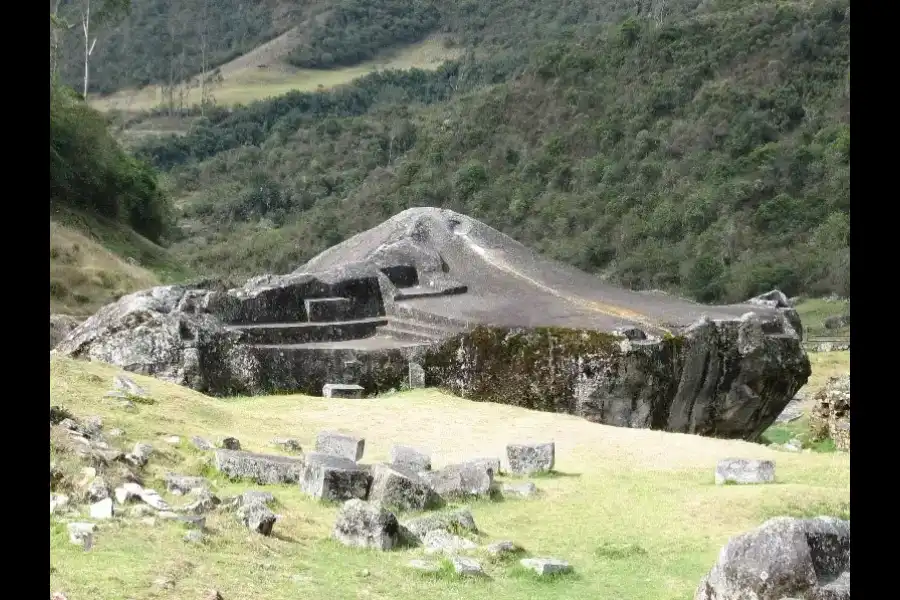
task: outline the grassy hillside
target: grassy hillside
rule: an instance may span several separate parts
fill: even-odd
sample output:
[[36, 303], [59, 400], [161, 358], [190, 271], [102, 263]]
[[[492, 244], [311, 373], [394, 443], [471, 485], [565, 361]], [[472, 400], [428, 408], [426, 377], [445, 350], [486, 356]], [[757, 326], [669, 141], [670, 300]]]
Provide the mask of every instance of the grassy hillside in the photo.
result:
[[171, 281], [184, 279], [187, 274], [177, 260], [165, 249], [144, 238], [123, 224], [90, 214], [67, 210], [58, 210], [51, 213], [50, 222], [50, 312], [74, 315], [90, 315], [101, 306], [129, 293]]
[[[272, 437], [293, 436], [307, 449], [320, 429], [338, 429], [366, 436], [365, 462], [385, 460], [392, 443], [420, 445], [431, 450], [436, 467], [469, 457], [503, 455], [506, 443], [526, 439], [556, 440], [558, 475], [534, 479], [541, 493], [535, 499], [472, 503], [471, 510], [482, 533], [479, 544], [508, 538], [524, 546], [529, 555], [552, 555], [571, 561], [576, 575], [542, 582], [517, 571], [514, 562], [485, 561], [488, 579], [462, 580], [447, 574], [428, 576], [406, 570], [407, 560], [424, 556], [419, 549], [377, 553], [346, 548], [329, 539], [337, 508], [306, 499], [296, 486], [269, 486], [278, 501], [275, 535], [269, 539], [247, 533], [227, 511], [208, 516], [206, 543], [194, 545], [183, 542], [184, 528], [158, 518], [152, 525], [126, 515], [101, 523], [90, 552], [69, 543], [64, 518], [50, 516], [50, 589], [73, 598], [129, 597], [138, 600], [165, 597], [200, 598], [214, 587], [226, 598], [288, 599], [297, 597], [410, 599], [631, 598], [669, 600], [691, 597], [701, 576], [710, 568], [726, 539], [776, 515], [849, 515], [849, 456], [845, 454], [791, 454], [754, 444], [591, 424], [575, 417], [467, 401], [429, 390], [397, 394], [372, 400], [341, 400], [287, 396], [220, 400], [139, 375], [132, 378], [148, 390], [155, 403], [138, 405], [134, 412], [123, 411], [103, 396], [118, 370], [105, 365], [50, 358], [50, 403], [66, 405], [76, 417], [101, 416], [105, 432], [120, 428], [124, 436], [109, 439], [114, 447], [130, 448], [137, 441], [151, 442], [157, 451], [142, 474], [145, 486], [154, 488], [176, 506], [189, 500], [166, 494], [162, 478], [166, 472], [205, 475], [213, 481], [215, 493], [223, 497], [251, 487], [220, 478], [188, 440], [193, 434], [213, 439], [236, 435], [246, 450], [272, 452]], [[777, 460], [777, 483], [764, 486], [714, 486], [712, 474], [716, 461], [729, 455]], [[73, 487], [84, 475], [60, 436], [51, 436], [51, 457], [65, 476], [60, 488]], [[182, 438], [173, 446], [163, 440], [172, 434]], [[395, 427], [402, 414], [403, 432]]]
[[[776, 286], [791, 294], [849, 294], [849, 3], [845, 0], [817, 0], [807, 3], [717, 1], [699, 6], [676, 3], [665, 19], [645, 8], [610, 26], [606, 21], [627, 10], [615, 3], [595, 9], [575, 1], [544, 9], [492, 1], [469, 6], [470, 14], [504, 15], [477, 30], [474, 17], [460, 22], [472, 53], [433, 72], [378, 73], [333, 91], [296, 93], [199, 120], [187, 135], [145, 142], [138, 153], [169, 173], [181, 208], [182, 238], [176, 247], [196, 271], [227, 275], [290, 270], [326, 247], [411, 206], [444, 206], [478, 217], [540, 251], [633, 288], [671, 288], [704, 301], [739, 300]], [[553, 33], [532, 33], [525, 15], [554, 26]]]

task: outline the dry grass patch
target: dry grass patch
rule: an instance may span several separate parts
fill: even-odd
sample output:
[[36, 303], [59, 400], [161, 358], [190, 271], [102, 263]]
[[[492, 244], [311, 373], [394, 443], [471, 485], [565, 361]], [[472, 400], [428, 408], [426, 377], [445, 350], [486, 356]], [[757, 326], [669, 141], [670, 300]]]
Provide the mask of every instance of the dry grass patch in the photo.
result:
[[[209, 541], [200, 547], [183, 542], [183, 528], [168, 522], [149, 527], [127, 519], [101, 525], [90, 553], [68, 543], [64, 524], [51, 518], [51, 590], [64, 590], [72, 600], [102, 597], [157, 598], [196, 598], [213, 586], [226, 598], [285, 599], [314, 595], [318, 598], [517, 600], [521, 598], [569, 599], [602, 597], [671, 600], [689, 597], [729, 536], [757, 525], [774, 511], [836, 506], [849, 501], [849, 457], [843, 454], [782, 454], [760, 445], [598, 425], [573, 417], [463, 400], [429, 389], [364, 400], [337, 400], [299, 396], [217, 399], [149, 378], [132, 376], [156, 401], [128, 414], [103, 396], [118, 370], [110, 366], [51, 357], [50, 403], [63, 404], [79, 417], [101, 414], [106, 429], [118, 427], [125, 431], [123, 445], [145, 440], [164, 450], [163, 435], [180, 434], [183, 442], [152, 461], [145, 476], [161, 492], [158, 481], [167, 470], [211, 476], [220, 496], [254, 487], [221, 479], [208, 467], [207, 458], [186, 441], [194, 434], [212, 439], [234, 434], [248, 450], [278, 452], [269, 445], [274, 436], [291, 436], [310, 449], [317, 431], [333, 428], [366, 436], [366, 463], [386, 458], [392, 443], [418, 445], [432, 450], [435, 467], [469, 457], [503, 455], [507, 441], [555, 439], [560, 476], [534, 479], [542, 493], [535, 499], [472, 503], [471, 508], [486, 541], [512, 539], [533, 555], [559, 556], [573, 564], [577, 576], [545, 582], [521, 576], [513, 561], [484, 561], [489, 578], [469, 581], [449, 576], [428, 576], [406, 570], [405, 562], [423, 554], [416, 550], [381, 553], [348, 549], [328, 539], [337, 508], [308, 500], [293, 486], [270, 487], [280, 504], [274, 511], [282, 516], [271, 539], [249, 534], [227, 512], [208, 517]], [[714, 486], [713, 469], [719, 457], [776, 458], [778, 483], [766, 486]], [[161, 578], [171, 582], [171, 590], [154, 587]]]
[[90, 315], [100, 307], [126, 294], [159, 284], [154, 274], [138, 266], [129, 263], [79, 232], [50, 220], [50, 312], [77, 315]]

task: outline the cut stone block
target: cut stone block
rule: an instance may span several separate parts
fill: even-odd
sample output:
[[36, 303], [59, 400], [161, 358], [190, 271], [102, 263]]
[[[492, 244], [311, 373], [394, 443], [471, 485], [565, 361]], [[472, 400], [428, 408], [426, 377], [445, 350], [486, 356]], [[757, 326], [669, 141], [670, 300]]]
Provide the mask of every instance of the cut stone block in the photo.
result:
[[466, 461], [468, 463], [482, 465], [492, 470], [492, 476], [496, 477], [501, 474], [501, 461], [499, 458], [491, 457], [486, 458], [482, 456], [481, 458], [477, 458]]
[[427, 454], [409, 446], [395, 445], [390, 452], [390, 463], [405, 469], [411, 470], [417, 473], [431, 470], [431, 457]]
[[339, 511], [333, 531], [333, 537], [341, 543], [348, 546], [374, 549], [384, 551], [389, 550], [397, 546], [400, 540], [400, 528], [396, 518], [392, 513], [382, 507], [371, 504], [358, 499], [351, 499], [344, 503]]
[[303, 465], [303, 459], [283, 456], [260, 454], [234, 450], [218, 449], [215, 453], [215, 465], [218, 470], [232, 478], [249, 479], [261, 485], [267, 485], [285, 483], [295, 483], [299, 481], [302, 473]]
[[307, 454], [304, 460], [303, 472], [300, 484], [301, 489], [304, 493], [321, 500], [336, 501], [344, 501], [352, 499], [366, 500], [372, 477], [367, 469], [358, 465], [353, 461], [342, 457], [315, 452]]
[[110, 498], [106, 498], [91, 505], [89, 511], [90, 517], [94, 519], [109, 519], [113, 517], [113, 500]]
[[358, 399], [363, 397], [365, 391], [363, 387], [355, 384], [334, 383], [324, 384], [322, 393], [323, 397], [332, 398], [345, 398]]
[[555, 464], [555, 442], [535, 444], [511, 444], [507, 446], [507, 457], [512, 473], [528, 475], [551, 471]]
[[93, 544], [93, 534], [96, 530], [96, 525], [92, 523], [69, 523], [67, 527], [69, 535], [70, 542], [74, 544], [81, 545], [85, 550], [89, 550]]
[[517, 544], [511, 541], [505, 540], [492, 543], [485, 547], [487, 553], [493, 556], [500, 556], [512, 554], [522, 551], [522, 548]]
[[326, 298], [313, 298], [304, 300], [308, 321], [313, 322], [333, 322], [347, 320], [352, 316], [353, 305], [350, 299], [341, 297], [328, 297]]
[[481, 563], [477, 560], [469, 557], [451, 556], [450, 560], [455, 572], [460, 575], [469, 576], [476, 576], [483, 575], [484, 573]]
[[760, 484], [773, 482], [775, 477], [775, 462], [768, 460], [740, 459], [723, 459], [717, 465], [715, 475], [715, 483], [721, 485], [726, 483], [745, 484]]
[[444, 498], [463, 498], [468, 496], [489, 497], [491, 492], [491, 487], [493, 483], [493, 470], [484, 463], [461, 463], [463, 464], [450, 465], [436, 471], [423, 472], [419, 474], [431, 487], [438, 495]]
[[253, 502], [238, 509], [237, 514], [240, 521], [249, 529], [265, 536], [269, 536], [276, 521], [276, 515], [261, 502]]
[[170, 473], [165, 476], [165, 482], [167, 487], [167, 491], [176, 495], [183, 495], [188, 493], [197, 488], [209, 488], [209, 481], [202, 477], [190, 476], [174, 474]]
[[520, 564], [527, 569], [529, 569], [542, 576], [565, 573], [569, 573], [572, 569], [569, 563], [560, 559], [550, 558], [526, 558], [520, 560]]
[[372, 467], [372, 481], [369, 492], [369, 499], [391, 508], [399, 510], [424, 510], [439, 503], [439, 499], [428, 484], [421, 478], [413, 472], [404, 471], [399, 468], [381, 464]]
[[333, 432], [320, 432], [317, 437], [315, 447], [316, 452], [334, 455], [354, 461], [360, 460], [364, 454], [365, 440], [359, 437]]
[[414, 389], [426, 387], [425, 370], [421, 364], [414, 362], [410, 362], [408, 366], [409, 368], [409, 386]]

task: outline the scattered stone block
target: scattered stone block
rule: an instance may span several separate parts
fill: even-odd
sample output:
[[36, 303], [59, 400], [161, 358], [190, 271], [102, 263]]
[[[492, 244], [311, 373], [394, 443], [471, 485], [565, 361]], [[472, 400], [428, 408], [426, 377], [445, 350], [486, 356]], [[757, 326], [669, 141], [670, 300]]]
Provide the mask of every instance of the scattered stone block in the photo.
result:
[[303, 492], [315, 498], [332, 501], [344, 501], [352, 499], [367, 499], [372, 477], [368, 470], [351, 460], [338, 456], [316, 452], [307, 454], [304, 458], [302, 476], [300, 485]]
[[209, 481], [202, 477], [181, 475], [170, 473], [165, 476], [165, 483], [169, 492], [176, 495], [183, 495], [188, 493], [197, 488], [209, 488]]
[[322, 393], [323, 397], [330, 398], [335, 398], [358, 399], [363, 397], [365, 389], [360, 385], [352, 384], [330, 383], [324, 385]]
[[757, 484], [773, 482], [775, 477], [775, 462], [768, 460], [740, 459], [723, 459], [717, 464], [715, 475], [715, 483], [719, 485], [728, 483], [743, 484]]
[[534, 483], [530, 482], [523, 482], [525, 483], [508, 484], [504, 484], [501, 491], [504, 496], [525, 498], [529, 498], [535, 496], [537, 492], [537, 489]]
[[482, 458], [484, 457], [470, 460], [465, 462], [483, 466], [492, 470], [492, 476], [497, 478], [501, 473], [501, 462], [499, 458]]
[[849, 600], [850, 545], [850, 522], [830, 517], [802, 519], [776, 516], [754, 529], [731, 538], [719, 553], [716, 562], [708, 573], [702, 578], [694, 596], [695, 600], [718, 600], [736, 598], [782, 599], [791, 597], [808, 599]]
[[507, 446], [507, 456], [511, 473], [526, 475], [551, 471], [555, 465], [555, 442], [535, 444], [511, 444]]
[[303, 459], [276, 455], [259, 454], [235, 450], [217, 449], [215, 453], [215, 467], [221, 472], [232, 478], [249, 479], [261, 485], [266, 485], [286, 483], [295, 483], [300, 480], [303, 470]]
[[89, 416], [82, 421], [81, 428], [81, 432], [89, 437], [94, 438], [100, 436], [103, 425], [102, 417], [98, 416]]
[[472, 541], [453, 534], [441, 529], [438, 529], [427, 532], [422, 539], [422, 543], [425, 548], [426, 553], [431, 554], [439, 553], [450, 554], [456, 554], [460, 552], [477, 549], [477, 545]]
[[178, 436], [175, 435], [171, 436], [166, 436], [164, 439], [165, 442], [171, 445], [176, 445], [180, 444], [181, 440], [182, 439]]
[[85, 493], [87, 500], [93, 502], [97, 502], [109, 498], [110, 494], [109, 485], [103, 477], [95, 477], [89, 484]]
[[439, 571], [439, 567], [434, 563], [419, 559], [411, 559], [407, 564], [408, 567], [417, 570], [429, 573], [435, 573]]
[[364, 454], [365, 440], [362, 438], [350, 435], [326, 431], [318, 434], [316, 441], [315, 448], [316, 452], [334, 455], [354, 461], [360, 460]]
[[142, 486], [133, 482], [127, 482], [115, 489], [115, 497], [117, 502], [124, 505], [136, 499], [140, 499], [144, 493]]
[[450, 560], [455, 572], [460, 575], [467, 576], [478, 576], [485, 575], [481, 564], [477, 559], [459, 556], [451, 556]]
[[426, 376], [424, 368], [421, 364], [414, 362], [409, 362], [409, 387], [413, 389], [422, 388], [426, 387]]
[[197, 529], [186, 532], [183, 538], [185, 542], [195, 544], [202, 544], [205, 537], [201, 530], [195, 530]]
[[107, 498], [91, 504], [89, 511], [90, 517], [94, 519], [109, 519], [113, 517], [113, 501], [111, 498]]
[[571, 572], [573, 567], [566, 561], [554, 558], [526, 558], [520, 560], [520, 564], [525, 568], [533, 571], [539, 575], [544, 576]]
[[127, 395], [145, 399], [149, 398], [148, 393], [143, 388], [138, 385], [130, 378], [124, 375], [116, 375], [113, 379], [113, 384], [114, 390], [122, 392]]
[[353, 547], [368, 548], [383, 551], [389, 550], [397, 546], [400, 540], [399, 525], [395, 516], [389, 511], [380, 506], [374, 505], [359, 499], [351, 499], [344, 503], [340, 508], [333, 531], [333, 537], [342, 544]]
[[398, 467], [394, 467], [382, 464], [378, 464], [371, 469], [372, 479], [368, 496], [371, 501], [379, 502], [385, 506], [399, 510], [424, 510], [440, 502], [429, 485], [415, 473], [402, 470]]
[[71, 543], [82, 546], [85, 550], [89, 550], [93, 544], [93, 534], [96, 530], [96, 525], [92, 523], [86, 523], [76, 522], [74, 523], [69, 523], [67, 527], [69, 535], [69, 539]]
[[58, 511], [61, 511], [66, 508], [69, 504], [69, 497], [63, 494], [58, 494], [50, 493], [50, 513], [51, 515]]
[[215, 449], [215, 445], [211, 442], [203, 438], [196, 436], [191, 437], [191, 442], [194, 446], [200, 450], [207, 451]]
[[436, 530], [453, 531], [468, 531], [476, 534], [478, 530], [471, 511], [467, 508], [462, 508], [451, 511], [424, 515], [407, 520], [402, 525], [406, 532], [414, 542], [421, 543], [424, 537], [428, 532]]
[[241, 450], [241, 445], [240, 441], [236, 438], [232, 437], [226, 437], [221, 440], [221, 447], [228, 450]]
[[205, 489], [200, 489], [196, 499], [192, 502], [178, 509], [183, 512], [198, 514], [209, 512], [213, 510], [220, 505], [221, 501], [217, 496]]
[[161, 497], [155, 490], [149, 489], [142, 489], [139, 495], [140, 499], [146, 504], [151, 507], [158, 510], [164, 511], [170, 508], [169, 504], [164, 500]]
[[125, 458], [128, 462], [137, 467], [142, 467], [146, 465], [154, 451], [153, 446], [147, 443], [139, 442], [135, 444], [135, 445], [131, 453], [127, 454]]
[[397, 466], [417, 473], [423, 471], [431, 471], [431, 457], [425, 453], [409, 446], [395, 445], [390, 452], [390, 463]]
[[523, 550], [519, 545], [511, 541], [500, 541], [489, 544], [484, 550], [489, 554], [496, 557], [513, 554], [520, 552]]
[[276, 438], [272, 440], [273, 446], [279, 447], [288, 452], [298, 453], [302, 452], [302, 448], [298, 440], [291, 438]]
[[482, 497], [490, 497], [493, 480], [493, 469], [482, 463], [461, 463], [463, 464], [450, 465], [436, 471], [424, 472], [419, 474], [431, 487], [435, 493], [444, 498], [463, 498], [471, 496]]

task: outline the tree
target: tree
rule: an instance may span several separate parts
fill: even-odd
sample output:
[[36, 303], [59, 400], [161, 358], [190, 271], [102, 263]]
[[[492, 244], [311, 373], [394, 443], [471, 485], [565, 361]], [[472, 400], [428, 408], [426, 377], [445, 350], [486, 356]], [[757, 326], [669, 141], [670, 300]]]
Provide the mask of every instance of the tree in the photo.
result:
[[[94, 25], [99, 26], [113, 23], [124, 17], [131, 9], [131, 0], [79, 0], [81, 5], [79, 9], [84, 39], [84, 63], [83, 96], [87, 100], [90, 69], [90, 59], [97, 42], [96, 34], [91, 38], [92, 18]], [[92, 1], [96, 10], [92, 13]]]

